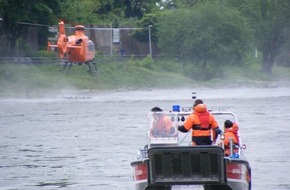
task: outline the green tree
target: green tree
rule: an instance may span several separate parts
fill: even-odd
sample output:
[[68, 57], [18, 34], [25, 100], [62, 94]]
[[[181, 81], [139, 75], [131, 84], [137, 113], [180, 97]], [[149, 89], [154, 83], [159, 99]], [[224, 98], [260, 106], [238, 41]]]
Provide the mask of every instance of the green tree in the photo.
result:
[[140, 19], [146, 14], [158, 9], [156, 2], [159, 2], [163, 0], [142, 1], [144, 0], [66, 0], [61, 2], [63, 8], [62, 13], [63, 18], [69, 23], [75, 22], [82, 23], [95, 23], [102, 24], [113, 23], [117, 27], [120, 23], [132, 18], [136, 19]]
[[58, 14], [60, 10], [59, 4], [59, 0], [46, 1], [44, 0], [32, 0], [28, 1], [24, 0], [0, 0], [0, 16], [3, 20], [3, 38], [5, 38], [7, 42], [5, 45], [9, 53], [10, 51], [12, 55], [15, 54], [17, 40], [21, 39], [26, 33], [28, 29], [28, 25], [22, 23], [33, 23], [38, 24], [40, 23], [46, 25], [50, 24], [54, 17], [54, 14]]
[[275, 59], [280, 53], [286, 41], [285, 39], [289, 38], [289, 36], [285, 36], [287, 30], [289, 30], [290, 8], [290, 1], [286, 0], [275, 0], [277, 1], [269, 0], [246, 0], [242, 1], [234, 1], [234, 6], [237, 6], [248, 19], [252, 26], [255, 32], [255, 44], [259, 51], [262, 52], [262, 70], [267, 73], [271, 74]]
[[206, 68], [208, 63], [215, 63], [216, 67], [230, 63], [237, 64], [241, 64], [245, 55], [251, 48], [252, 33], [244, 18], [237, 9], [230, 8], [218, 3], [209, 3], [205, 2], [190, 9], [179, 9], [171, 12], [159, 21], [158, 32], [158, 43], [160, 50], [168, 55], [175, 55], [181, 57], [186, 60], [190, 60], [192, 63], [199, 64], [204, 68]]
[[65, 1], [61, 1], [61, 5], [62, 11], [59, 19], [61, 19], [65, 21], [65, 23], [71, 23], [84, 24], [96, 22], [100, 20], [105, 19], [100, 16], [105, 15], [106, 11], [102, 9], [107, 6], [106, 5], [111, 3], [111, 0], [98, 1], [88, 0], [63, 0]]
[[157, 8], [157, 4], [163, 1], [161, 0], [152, 0], [148, 1], [140, 0], [124, 0], [125, 12], [125, 16], [126, 18], [135, 17], [139, 19], [140, 19], [145, 15], [143, 14], [149, 13], [156, 12], [154, 11], [158, 10]]
[[159, 12], [149, 13], [144, 15], [143, 18], [137, 21], [137, 26], [144, 29], [140, 30], [136, 30], [134, 33], [134, 36], [141, 42], [148, 42], [149, 38], [148, 31], [149, 31], [149, 27], [151, 27], [151, 38], [153, 42], [157, 42], [158, 39], [157, 34], [158, 20], [162, 17], [168, 13], [160, 11]]

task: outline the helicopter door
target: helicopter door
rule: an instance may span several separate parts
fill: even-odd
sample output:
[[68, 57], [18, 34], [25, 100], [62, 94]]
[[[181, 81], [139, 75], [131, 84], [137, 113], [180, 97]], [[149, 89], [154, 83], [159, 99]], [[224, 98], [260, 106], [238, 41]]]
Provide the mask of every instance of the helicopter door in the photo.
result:
[[89, 40], [88, 43], [87, 59], [88, 60], [93, 60], [95, 56], [95, 47], [93, 41]]
[[88, 42], [88, 50], [91, 52], [95, 53], [95, 48], [94, 44], [90, 39]]

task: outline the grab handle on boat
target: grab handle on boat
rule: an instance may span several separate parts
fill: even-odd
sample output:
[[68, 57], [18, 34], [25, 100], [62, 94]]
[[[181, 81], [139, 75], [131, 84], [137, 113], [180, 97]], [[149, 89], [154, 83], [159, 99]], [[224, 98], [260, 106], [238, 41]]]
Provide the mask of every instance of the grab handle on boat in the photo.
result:
[[[239, 158], [239, 153], [234, 152], [234, 148], [237, 148], [235, 146], [237, 145], [233, 144], [233, 138], [229, 138], [230, 150], [230, 157], [233, 158]], [[240, 148], [239, 146], [238, 148]]]
[[229, 138], [230, 150], [230, 157], [233, 157], [233, 139], [231, 138]]

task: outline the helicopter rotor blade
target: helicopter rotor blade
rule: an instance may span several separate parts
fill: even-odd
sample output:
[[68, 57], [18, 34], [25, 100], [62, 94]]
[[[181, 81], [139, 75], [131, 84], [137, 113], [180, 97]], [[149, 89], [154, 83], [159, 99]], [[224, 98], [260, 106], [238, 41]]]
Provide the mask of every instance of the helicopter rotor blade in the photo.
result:
[[21, 22], [17, 22], [15, 23], [25, 25], [36, 26], [49, 27], [53, 26], [57, 27], [57, 25], [51, 25], [41, 24], [33, 23]]

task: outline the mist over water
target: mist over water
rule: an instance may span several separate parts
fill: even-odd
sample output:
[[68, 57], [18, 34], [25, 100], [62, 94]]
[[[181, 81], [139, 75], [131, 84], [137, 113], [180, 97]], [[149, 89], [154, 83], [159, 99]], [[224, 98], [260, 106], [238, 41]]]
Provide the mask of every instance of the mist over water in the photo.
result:
[[289, 160], [290, 154], [289, 142], [290, 134], [290, 88], [261, 88], [211, 89], [202, 88], [198, 89], [126, 91], [114, 92], [85, 92], [77, 91], [73, 93], [65, 93], [45, 98], [25, 99], [0, 99], [0, 127], [1, 131], [0, 138], [0, 189], [7, 190], [13, 189], [22, 190], [38, 189], [103, 190], [133, 190], [132, 171], [130, 163], [136, 159], [137, 150], [147, 143], [146, 135], [147, 113], [152, 107], [158, 106], [166, 110], [171, 110], [173, 105], [178, 104], [185, 107], [192, 106], [193, 101], [191, 97], [193, 91], [197, 91], [197, 98], [203, 98], [209, 109], [223, 111], [232, 111], [236, 113], [239, 119], [240, 133], [243, 141], [247, 146], [245, 154], [252, 168], [253, 190], [268, 190], [272, 189], [285, 190], [290, 190], [290, 164]]

